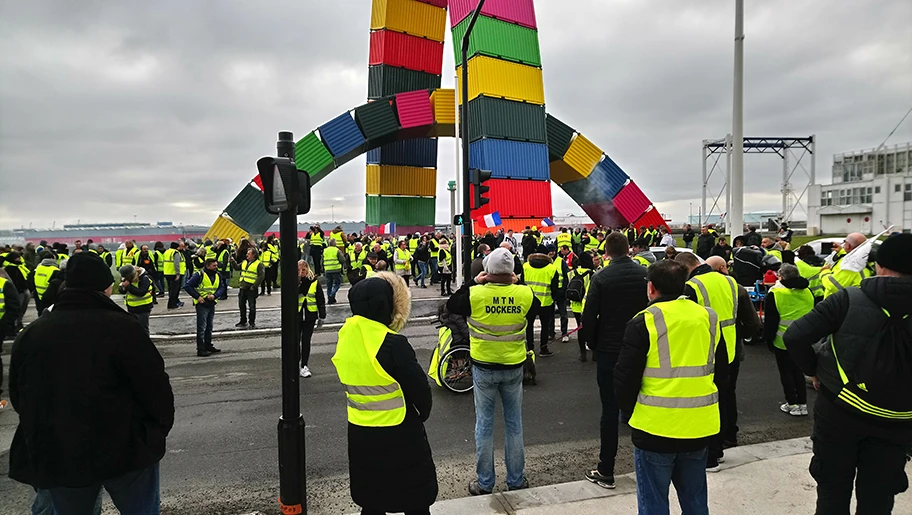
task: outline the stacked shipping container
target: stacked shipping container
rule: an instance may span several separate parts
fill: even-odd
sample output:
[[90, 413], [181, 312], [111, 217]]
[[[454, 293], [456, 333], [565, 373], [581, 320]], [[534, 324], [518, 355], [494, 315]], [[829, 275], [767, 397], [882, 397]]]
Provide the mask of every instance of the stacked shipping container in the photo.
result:
[[[473, 30], [469, 47], [468, 71], [469, 125], [467, 139], [470, 143], [470, 167], [479, 169], [492, 170], [493, 178], [485, 184], [491, 188], [486, 197], [492, 201], [480, 210], [473, 211], [472, 218], [476, 220], [492, 212], [499, 212], [504, 227], [540, 225], [543, 218], [552, 216], [552, 207], [548, 165], [548, 151], [540, 50], [532, 0], [488, 0]], [[461, 41], [467, 29], [471, 13], [477, 2], [470, 0], [450, 0], [450, 13], [457, 63], [461, 62]], [[462, 68], [457, 66], [457, 84], [461, 86]]]
[[[446, 0], [372, 0], [368, 98], [372, 100], [396, 94], [394, 110], [400, 128], [395, 138], [405, 140], [416, 135], [409, 132], [410, 128], [426, 127], [434, 122], [435, 108], [427, 91], [440, 87], [446, 19]], [[368, 225], [381, 225], [392, 221], [400, 226], [432, 226], [435, 221], [435, 200], [437, 139], [423, 138], [414, 140], [391, 142], [369, 152], [367, 159], [367, 201], [366, 218]]]

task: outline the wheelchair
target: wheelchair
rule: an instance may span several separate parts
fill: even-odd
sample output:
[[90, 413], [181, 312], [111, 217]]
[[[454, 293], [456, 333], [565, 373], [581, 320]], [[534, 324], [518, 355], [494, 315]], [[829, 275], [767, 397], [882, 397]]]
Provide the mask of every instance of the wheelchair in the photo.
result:
[[464, 393], [472, 391], [474, 386], [472, 375], [472, 364], [468, 345], [453, 345], [452, 331], [447, 327], [439, 327], [438, 332], [438, 344], [432, 355], [427, 375], [433, 379], [437, 385], [455, 393]]

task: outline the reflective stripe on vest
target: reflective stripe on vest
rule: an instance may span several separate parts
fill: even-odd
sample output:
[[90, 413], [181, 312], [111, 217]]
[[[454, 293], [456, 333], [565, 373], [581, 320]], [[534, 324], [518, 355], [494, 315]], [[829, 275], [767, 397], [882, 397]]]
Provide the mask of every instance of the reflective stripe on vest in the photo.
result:
[[471, 315], [467, 318], [470, 340], [470, 355], [473, 360], [483, 363], [506, 365], [519, 365], [526, 359], [525, 334], [527, 321], [526, 317], [532, 305], [534, 295], [530, 287], [521, 285], [488, 284], [472, 286], [469, 290], [469, 299], [471, 307]]
[[[133, 294], [128, 290], [126, 291], [124, 300], [127, 307], [140, 307], [153, 303], [152, 289], [153, 290], [151, 279], [149, 280], [149, 289], [143, 294], [138, 296]], [[141, 282], [141, 277], [137, 275], [137, 283], [135, 286], [139, 289]]]
[[395, 270], [410, 271], [411, 267], [410, 265], [411, 259], [411, 255], [408, 250], [403, 250], [397, 248], [394, 253], [394, 262], [400, 260], [404, 260], [406, 263], [395, 263]]
[[419, 239], [417, 238], [413, 238], [409, 240], [408, 245], [410, 252], [414, 253], [417, 249], [419, 245]]
[[52, 275], [59, 268], [52, 266], [40, 265], [35, 269], [34, 282], [38, 299], [42, 300], [47, 289]]
[[553, 301], [551, 290], [551, 282], [556, 272], [554, 266], [550, 264], [541, 268], [534, 268], [528, 262], [523, 265], [524, 270], [523, 275], [525, 284], [531, 288], [534, 294], [539, 300], [544, 307], [552, 305]]
[[240, 282], [251, 284], [255, 284], [258, 278], [258, 270], [261, 263], [257, 260], [252, 262], [244, 260], [240, 265], [241, 273]]
[[[199, 295], [204, 298], [210, 295], [214, 295], [219, 288], [220, 284], [220, 277], [218, 273], [214, 273], [214, 281], [210, 280], [208, 274], [204, 269], [199, 272], [201, 276], [200, 284], [197, 288]], [[194, 305], [199, 303], [198, 297], [193, 299]], [[215, 304], [219, 299], [215, 299]], [[212, 301], [207, 301], [208, 302], [214, 302]]]
[[322, 233], [312, 233], [309, 239], [312, 246], [322, 247], [324, 243]]
[[174, 255], [177, 251], [176, 249], [170, 248], [164, 252], [163, 257], [163, 266], [161, 267], [164, 275], [168, 275], [172, 276], [177, 275], [177, 271], [174, 265]]
[[298, 294], [298, 311], [301, 312], [306, 304], [307, 312], [317, 312], [318, 308], [316, 302], [316, 293], [318, 284], [315, 278], [309, 287], [307, 295]]
[[686, 439], [701, 438], [718, 433], [720, 426], [717, 388], [713, 383], [715, 350], [720, 341], [718, 315], [710, 309], [681, 298], [677, 300], [653, 304], [642, 312], [649, 335], [650, 343], [640, 391], [629, 425], [647, 433], [668, 438]]
[[339, 251], [337, 247], [333, 246], [324, 249], [323, 254], [323, 264], [325, 272], [337, 272], [342, 270], [342, 266], [338, 258]]
[[559, 233], [556, 239], [559, 250], [563, 245], [571, 246], [572, 242], [572, 236], [568, 233]]
[[728, 354], [729, 364], [733, 361], [735, 357], [737, 335], [735, 327], [738, 307], [738, 293], [736, 282], [730, 277], [717, 272], [711, 272], [692, 277], [687, 283], [693, 287], [697, 295], [698, 303], [713, 309], [718, 314]]
[[217, 257], [214, 244], [209, 246], [205, 247], [206, 250], [205, 259], [216, 259]]
[[787, 350], [784, 343], [783, 336], [790, 325], [796, 320], [802, 317], [814, 309], [814, 296], [809, 289], [792, 289], [782, 286], [770, 288], [769, 294], [773, 295], [775, 305], [780, 317], [780, 320], [774, 342], [774, 346], [781, 350]]
[[849, 270], [842, 270], [843, 261], [841, 259], [832, 269], [830, 274], [825, 275], [822, 280], [824, 287], [824, 298], [826, 298], [842, 289], [859, 286], [863, 279], [871, 275], [870, 271], [866, 268], [860, 272], [856, 272]]
[[367, 427], [387, 427], [396, 426], [402, 423], [406, 414], [405, 396], [399, 384], [385, 371], [377, 360], [376, 355], [383, 343], [387, 334], [396, 334], [384, 325], [360, 316], [354, 316], [346, 320], [339, 332], [338, 344], [332, 360], [340, 380], [346, 389], [348, 421], [355, 425]]
[[279, 248], [277, 245], [267, 244], [266, 247], [269, 253], [269, 258], [271, 263], [276, 263], [279, 259]]

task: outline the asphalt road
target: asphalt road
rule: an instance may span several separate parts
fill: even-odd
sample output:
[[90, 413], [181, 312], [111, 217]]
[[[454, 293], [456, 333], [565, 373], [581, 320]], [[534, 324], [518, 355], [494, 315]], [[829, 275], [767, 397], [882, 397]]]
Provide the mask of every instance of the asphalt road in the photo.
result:
[[[161, 465], [163, 513], [189, 515], [204, 514], [279, 513], [277, 502], [278, 484], [276, 429], [280, 408], [280, 344], [278, 336], [249, 339], [230, 339], [217, 343], [225, 352], [208, 358], [196, 358], [192, 342], [160, 343], [176, 397], [176, 422], [168, 440], [168, 451]], [[525, 388], [524, 411], [527, 477], [534, 486], [579, 480], [587, 468], [595, 465], [598, 451], [598, 424], [600, 409], [593, 362], [578, 363], [576, 341], [552, 346], [557, 352], [551, 359], [539, 358], [538, 385]], [[301, 406], [307, 425], [307, 469], [310, 514], [349, 513], [357, 511], [348, 496], [345, 398], [330, 362], [336, 332], [317, 333], [311, 365], [315, 377], [301, 381]], [[741, 444], [793, 438], [810, 434], [811, 417], [792, 418], [777, 410], [782, 396], [774, 359], [765, 348], [748, 347], [739, 385]], [[473, 405], [471, 394], [455, 395], [434, 386], [434, 409], [426, 427], [438, 469], [441, 499], [466, 496], [466, 485], [474, 474]], [[7, 479], [8, 453], [0, 454], [0, 514], [27, 514], [32, 495], [30, 488]], [[434, 326], [426, 323], [413, 325], [403, 330], [417, 350], [419, 361], [426, 366], [436, 339]], [[617, 473], [632, 472], [632, 449], [627, 428], [622, 428]], [[16, 423], [15, 412], [0, 413], [0, 441], [8, 442]], [[496, 453], [502, 457], [503, 424], [497, 424]], [[505, 488], [502, 458], [498, 463], [498, 490]]]

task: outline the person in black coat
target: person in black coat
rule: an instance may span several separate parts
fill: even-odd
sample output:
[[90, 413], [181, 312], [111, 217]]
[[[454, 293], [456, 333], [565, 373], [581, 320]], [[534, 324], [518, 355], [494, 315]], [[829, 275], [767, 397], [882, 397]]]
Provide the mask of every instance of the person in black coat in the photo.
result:
[[158, 464], [165, 452], [166, 438], [174, 422], [174, 398], [161, 355], [138, 322], [110, 299], [113, 280], [109, 269], [95, 254], [83, 253], [69, 259], [67, 286], [50, 311], [22, 331], [13, 345], [9, 380], [11, 401], [19, 416], [19, 423], [11, 446], [9, 478], [49, 492], [55, 505], [66, 505], [71, 513], [91, 513], [101, 488], [107, 489], [119, 510], [127, 510], [122, 501], [126, 498], [136, 511], [158, 512]]
[[410, 312], [410, 294], [402, 279], [390, 272], [382, 272], [355, 285], [348, 294], [353, 317], [363, 317], [382, 324], [390, 329], [376, 355], [377, 362], [400, 386], [405, 397], [406, 413], [402, 423], [389, 427], [368, 427], [348, 423], [348, 450], [352, 500], [362, 508], [362, 514], [392, 513], [429, 514], [429, 508], [436, 500], [438, 489], [436, 470], [424, 426], [431, 413], [432, 396], [424, 368], [417, 362], [415, 353], [406, 337], [397, 333], [404, 327]]

